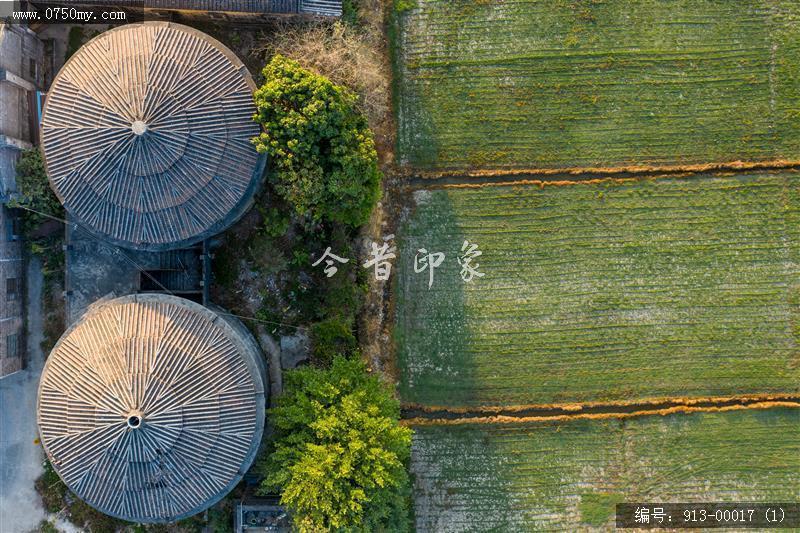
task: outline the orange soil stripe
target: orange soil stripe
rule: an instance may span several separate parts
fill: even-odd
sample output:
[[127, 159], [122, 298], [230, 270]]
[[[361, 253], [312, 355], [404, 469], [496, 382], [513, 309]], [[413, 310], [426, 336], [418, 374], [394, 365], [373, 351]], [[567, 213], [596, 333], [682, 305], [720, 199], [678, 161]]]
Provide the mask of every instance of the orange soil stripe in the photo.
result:
[[[570, 180], [534, 180], [526, 179], [510, 181], [474, 182], [441, 184], [433, 183], [429, 184], [425, 183], [416, 188], [426, 189], [424, 190], [449, 189], [474, 189], [490, 187], [509, 186], [537, 186], [541, 188], [548, 186], [590, 185], [608, 183], [620, 184], [640, 181], [644, 178], [639, 177], [613, 178], [608, 178], [593, 178]], [[655, 177], [648, 175], [646, 179], [657, 179]], [[670, 174], [662, 177], [677, 177]]]
[[790, 408], [800, 408], [800, 402], [782, 401], [767, 401], [743, 405], [732, 405], [720, 407], [695, 407], [686, 405], [654, 410], [645, 410], [623, 413], [602, 413], [594, 414], [588, 413], [548, 416], [519, 417], [503, 415], [462, 418], [424, 418], [420, 417], [400, 420], [401, 425], [408, 426], [449, 425], [488, 424], [531, 423], [540, 422], [565, 422], [584, 419], [594, 420], [615, 419], [623, 419], [637, 417], [659, 415], [664, 416], [679, 413], [687, 414], [705, 412], [723, 412], [748, 409], [767, 409], [779, 407]]
[[574, 175], [589, 174], [652, 173], [693, 173], [723, 170], [733, 170], [738, 171], [745, 170], [784, 169], [794, 167], [800, 167], [800, 160], [775, 160], [771, 161], [738, 161], [682, 165], [658, 165], [654, 166], [640, 165], [613, 167], [570, 167], [554, 169], [543, 169], [539, 168], [527, 169], [456, 170], [406, 172], [409, 176], [413, 175], [420, 178], [433, 180], [446, 177], [485, 177], [508, 176], [570, 174]]
[[458, 407], [437, 406], [408, 403], [403, 403], [402, 408], [406, 410], [416, 410], [424, 412], [445, 412], [462, 414], [473, 413], [490, 413], [516, 412], [530, 410], [552, 410], [578, 411], [595, 408], [641, 406], [643, 410], [650, 406], [668, 403], [678, 405], [692, 406], [701, 403], [752, 402], [779, 402], [783, 401], [800, 403], [800, 394], [771, 394], [754, 394], [723, 396], [693, 397], [660, 397], [637, 400], [570, 403], [538, 404], [529, 404], [506, 406]]

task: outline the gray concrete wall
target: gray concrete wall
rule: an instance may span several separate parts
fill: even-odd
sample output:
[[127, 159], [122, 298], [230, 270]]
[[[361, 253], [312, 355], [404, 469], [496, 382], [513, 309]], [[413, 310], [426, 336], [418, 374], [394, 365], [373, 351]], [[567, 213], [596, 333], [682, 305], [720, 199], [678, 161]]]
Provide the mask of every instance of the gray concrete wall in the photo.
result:
[[[24, 321], [23, 317], [24, 309], [24, 284], [22, 248], [21, 241], [11, 239], [11, 222], [7, 210], [0, 205], [0, 376], [4, 376], [22, 369], [25, 350]], [[9, 336], [16, 336], [17, 353], [9, 353]], [[16, 293], [9, 291], [9, 286], [16, 284]]]
[[36, 86], [41, 88], [42, 74], [42, 61], [44, 50], [43, 44], [34, 31], [21, 24], [8, 24], [0, 23], [0, 69], [6, 70], [20, 77]]
[[[31, 90], [42, 86], [44, 45], [37, 35], [25, 26], [20, 24], [0, 24], [0, 134], [12, 140], [28, 143], [33, 143], [37, 139], [35, 109], [31, 109]], [[0, 148], [7, 142], [2, 142]]]
[[32, 115], [29, 104], [28, 91], [8, 82], [0, 82], [0, 126], [0, 135], [30, 143], [34, 137], [30, 119]]

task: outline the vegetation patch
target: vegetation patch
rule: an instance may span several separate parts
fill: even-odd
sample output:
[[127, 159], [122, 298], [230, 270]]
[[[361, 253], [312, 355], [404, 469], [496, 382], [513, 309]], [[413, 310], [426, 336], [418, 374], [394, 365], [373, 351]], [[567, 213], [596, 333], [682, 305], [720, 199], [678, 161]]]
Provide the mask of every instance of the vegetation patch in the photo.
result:
[[582, 530], [589, 526], [613, 529], [614, 504], [623, 501], [788, 501], [795, 497], [800, 477], [800, 411], [794, 408], [648, 417], [627, 420], [577, 421], [567, 423], [453, 426], [426, 426], [417, 428], [413, 440], [412, 467], [416, 505], [416, 528], [421, 531], [477, 531]]
[[800, 130], [796, 127], [800, 69], [800, 6], [793, 2], [686, 2], [651, 0], [632, 3], [625, 1], [489, 2], [482, 0], [395, 0], [396, 22], [394, 42], [397, 65], [398, 158], [401, 163], [424, 169], [609, 167], [656, 166], [717, 162], [800, 159]]
[[624, 498], [621, 494], [601, 492], [589, 492], [581, 494], [578, 509], [581, 521], [584, 524], [600, 527], [607, 525], [615, 514], [615, 508], [616, 504], [624, 502]]
[[8, 203], [9, 207], [19, 209], [23, 236], [29, 253], [41, 261], [44, 279], [43, 292], [43, 308], [44, 312], [42, 350], [46, 355], [51, 350], [65, 329], [65, 317], [64, 300], [61, 293], [64, 286], [65, 254], [63, 249], [64, 239], [64, 227], [62, 221], [66, 215], [63, 206], [50, 188], [41, 153], [37, 148], [22, 152], [16, 166], [17, 195]]
[[406, 466], [410, 451], [411, 430], [398, 426], [400, 410], [389, 389], [376, 376], [369, 376], [363, 362], [336, 357], [329, 369], [303, 368], [286, 373], [285, 391], [269, 415], [276, 431], [275, 439], [270, 444], [270, 450], [262, 466], [265, 478], [261, 488], [267, 493], [277, 490], [281, 493], [281, 503], [289, 507], [297, 530], [309, 532], [339, 530], [372, 531], [408, 531], [410, 526], [408, 510], [409, 482]]
[[[312, 326], [313, 362], [320, 366], [328, 366], [334, 355], [350, 355], [355, 349], [355, 322], [364, 300], [366, 271], [360, 267], [355, 241], [359, 227], [367, 221], [380, 194], [380, 174], [372, 135], [357, 105], [357, 97], [348, 89], [303, 68], [295, 61], [276, 54], [263, 71], [265, 81], [255, 95], [258, 112], [254, 118], [264, 126], [264, 133], [253, 141], [258, 149], [270, 155], [270, 166], [266, 186], [254, 209], [238, 224], [225, 234], [223, 246], [215, 252], [213, 268], [218, 285], [213, 290], [215, 299], [238, 315], [255, 318], [273, 334], [294, 334], [298, 328]], [[326, 251], [342, 259], [329, 271], [322, 258]]]
[[[796, 394], [800, 389], [800, 295], [800, 173], [783, 173], [651, 180], [512, 187], [451, 188], [417, 193], [418, 207], [399, 235], [396, 330], [403, 401], [416, 404], [466, 407], [621, 401], [681, 397], [703, 397], [777, 393]], [[464, 241], [478, 245], [483, 254], [476, 259], [486, 276], [464, 283], [459, 263]], [[421, 248], [446, 254], [429, 289], [429, 272], [415, 273], [414, 260]]]
[[214, 270], [219, 282], [219, 300], [233, 311], [267, 325], [271, 334], [295, 333], [294, 329], [309, 326], [314, 365], [285, 373], [283, 393], [269, 416], [276, 431], [259, 463], [264, 494], [279, 494], [299, 531], [407, 531], [409, 527], [410, 487], [407, 470], [411, 431], [399, 426], [399, 404], [389, 389], [360, 362], [354, 327], [363, 302], [366, 270], [361, 267], [354, 240], [360, 226], [367, 222], [380, 194], [381, 175], [372, 134], [355, 93], [277, 53], [262, 71], [264, 82], [255, 95], [258, 111], [254, 119], [263, 125], [264, 133], [253, 141], [258, 149], [271, 157], [267, 185], [254, 210], [225, 236], [224, 246], [216, 252]]
[[256, 52], [268, 60], [278, 54], [294, 59], [304, 67], [329, 79], [335, 84], [348, 87], [358, 95], [357, 108], [367, 119], [371, 128], [379, 138], [394, 137], [389, 102], [389, 78], [383, 55], [384, 48], [382, 28], [380, 0], [369, 0], [356, 7], [351, 0], [344, 4], [347, 13], [343, 17], [346, 23], [333, 23], [319, 22], [308, 24], [286, 24], [277, 31], [261, 34], [256, 42]]
[[44, 509], [47, 513], [59, 513], [65, 506], [65, 499], [68, 489], [53, 468], [50, 462], [46, 460], [43, 464], [44, 470], [42, 474], [35, 480], [35, 487], [39, 495], [41, 496]]
[[332, 362], [335, 356], [340, 355], [350, 356], [355, 353], [357, 346], [357, 341], [353, 333], [353, 324], [339, 317], [332, 317], [312, 325], [311, 332], [312, 349], [315, 361], [326, 366]]
[[41, 228], [55, 219], [57, 224], [64, 216], [64, 208], [50, 187], [41, 152], [37, 149], [30, 149], [21, 153], [16, 165], [16, 181], [18, 193], [9, 203], [9, 207], [23, 209], [22, 220], [22, 230], [27, 241], [39, 241], [48, 228]]
[[[342, 227], [333, 228], [324, 224], [309, 228], [294, 217], [281, 235], [276, 237], [271, 229], [269, 218], [264, 218], [261, 213], [269, 210], [257, 209], [223, 235], [223, 245], [214, 252], [212, 296], [215, 301], [237, 315], [256, 318], [246, 323], [252, 327], [261, 322], [272, 335], [294, 335], [298, 330], [329, 319], [349, 325], [352, 336], [356, 317], [360, 311], [364, 300], [366, 271], [358, 264], [354, 247], [355, 231]], [[329, 246], [339, 256], [349, 258], [348, 263], [338, 265], [338, 272], [329, 279], [324, 272], [324, 264], [313, 266]], [[314, 362], [324, 366], [332, 361], [331, 353], [322, 348]], [[259, 207], [280, 205], [272, 195], [264, 194], [258, 199]]]
[[324, 221], [358, 227], [366, 222], [380, 194], [381, 179], [373, 137], [366, 120], [355, 108], [357, 96], [349, 90], [303, 68], [295, 61], [276, 54], [263, 71], [265, 82], [254, 94], [257, 110], [256, 120], [264, 127], [264, 132], [254, 140], [257, 150], [270, 156], [270, 179], [275, 190], [285, 200], [296, 216], [305, 217], [313, 224]]

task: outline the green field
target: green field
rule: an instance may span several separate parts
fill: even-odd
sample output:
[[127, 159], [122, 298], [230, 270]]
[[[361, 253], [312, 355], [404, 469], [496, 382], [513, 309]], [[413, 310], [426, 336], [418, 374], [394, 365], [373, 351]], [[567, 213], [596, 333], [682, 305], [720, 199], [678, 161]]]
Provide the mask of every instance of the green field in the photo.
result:
[[422, 169], [507, 168], [545, 168], [689, 164], [743, 160], [800, 159], [800, 3], [785, 1], [726, 2], [722, 1], [627, 0], [555, 1], [412, 0], [417, 7], [398, 15], [395, 40], [399, 160]]
[[592, 525], [610, 528], [615, 502], [748, 501], [797, 501], [800, 497], [800, 410], [777, 409], [766, 411], [739, 411], [724, 413], [645, 417], [620, 421], [580, 421], [557, 424], [474, 425], [470, 426], [426, 426], [415, 428], [411, 469], [415, 477], [415, 511], [418, 531], [491, 531], [572, 530]]
[[[618, 183], [448, 189], [416, 192], [418, 205], [400, 231], [396, 286], [396, 336], [401, 377], [400, 392], [404, 402], [451, 406], [513, 405], [800, 392], [800, 174], [786, 173], [723, 177], [675, 178]], [[477, 260], [486, 277], [463, 283], [457, 257], [465, 238], [484, 251]], [[414, 273], [413, 260], [419, 248], [447, 253], [429, 290], [427, 272]]]

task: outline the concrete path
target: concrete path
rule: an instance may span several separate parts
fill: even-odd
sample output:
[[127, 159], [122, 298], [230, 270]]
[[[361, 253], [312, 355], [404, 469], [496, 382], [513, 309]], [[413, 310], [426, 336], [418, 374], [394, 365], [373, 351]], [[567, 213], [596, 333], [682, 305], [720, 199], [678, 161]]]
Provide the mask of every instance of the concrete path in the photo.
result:
[[27, 296], [28, 334], [27, 344], [28, 368], [0, 380], [0, 533], [12, 533], [33, 531], [45, 516], [40, 499], [34, 488], [34, 481], [42, 472], [43, 453], [40, 445], [34, 442], [38, 437], [36, 421], [36, 400], [38, 384], [44, 360], [40, 345], [42, 338], [42, 288], [43, 282], [40, 260], [33, 258], [29, 261], [27, 276]]
[[281, 348], [261, 323], [256, 326], [257, 332], [257, 338], [260, 346], [267, 356], [268, 362], [268, 376], [269, 382], [270, 407], [274, 407], [277, 397], [282, 393]]

